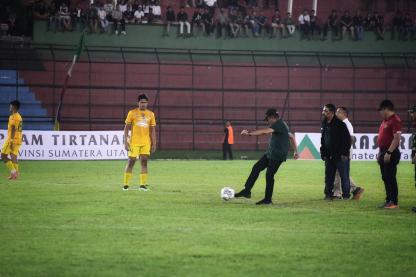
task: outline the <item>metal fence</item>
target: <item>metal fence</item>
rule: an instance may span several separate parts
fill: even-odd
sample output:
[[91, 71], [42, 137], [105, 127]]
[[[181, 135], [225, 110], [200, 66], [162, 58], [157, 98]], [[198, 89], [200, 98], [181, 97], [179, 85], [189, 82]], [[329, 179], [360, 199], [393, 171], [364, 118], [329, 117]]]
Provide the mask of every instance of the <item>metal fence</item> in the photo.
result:
[[[380, 122], [375, 108], [382, 99], [389, 98], [395, 102], [398, 112], [406, 122], [406, 128], [411, 128], [406, 111], [410, 103], [416, 103], [416, 53], [373, 53], [238, 51], [186, 50], [155, 48], [86, 47], [75, 68], [63, 103], [62, 124], [64, 130], [100, 130], [121, 129], [127, 111], [135, 105], [135, 100], [139, 91], [149, 94], [151, 107], [157, 114], [159, 143], [162, 149], [212, 149], [217, 147], [224, 120], [232, 120], [237, 129], [245, 127], [254, 128], [261, 126], [264, 112], [268, 107], [276, 107], [294, 131], [319, 131], [321, 111], [324, 104], [332, 102], [350, 108], [350, 117], [358, 132], [374, 132]], [[30, 91], [41, 104], [41, 108], [47, 111], [45, 116], [36, 115], [35, 108], [26, 111], [25, 118], [35, 122], [53, 122], [64, 78], [74, 52], [74, 46], [44, 45], [8, 45], [0, 48], [1, 72], [15, 73], [14, 83], [0, 81], [0, 90], [16, 91], [13, 97], [30, 106], [32, 102], [26, 101], [24, 92]], [[258, 149], [265, 140], [245, 141], [239, 147], [245, 149]]]

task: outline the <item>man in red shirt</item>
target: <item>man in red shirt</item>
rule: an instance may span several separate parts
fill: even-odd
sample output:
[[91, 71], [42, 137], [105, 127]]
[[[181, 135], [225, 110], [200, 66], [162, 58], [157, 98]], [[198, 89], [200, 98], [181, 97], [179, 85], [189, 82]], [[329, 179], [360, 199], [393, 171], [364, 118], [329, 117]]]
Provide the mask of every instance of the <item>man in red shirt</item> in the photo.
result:
[[397, 166], [400, 160], [401, 154], [399, 150], [399, 145], [401, 137], [402, 121], [395, 113], [393, 103], [389, 100], [383, 100], [380, 104], [379, 109], [378, 109], [383, 120], [380, 126], [378, 136], [377, 143], [379, 148], [378, 161], [386, 192], [386, 202], [380, 207], [388, 209], [394, 209], [398, 208], [398, 188], [396, 175], [397, 171]]

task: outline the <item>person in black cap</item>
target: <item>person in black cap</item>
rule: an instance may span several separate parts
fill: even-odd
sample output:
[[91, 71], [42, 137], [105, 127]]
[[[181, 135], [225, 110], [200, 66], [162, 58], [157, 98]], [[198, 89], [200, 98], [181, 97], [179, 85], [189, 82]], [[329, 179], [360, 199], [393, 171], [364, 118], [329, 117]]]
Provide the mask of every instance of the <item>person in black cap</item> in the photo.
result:
[[397, 174], [397, 166], [400, 161], [401, 155], [399, 147], [401, 136], [402, 123], [400, 118], [394, 111], [394, 104], [389, 100], [383, 100], [380, 105], [378, 110], [383, 120], [380, 126], [377, 141], [379, 151], [377, 158], [379, 164], [383, 182], [384, 182], [386, 194], [386, 200], [379, 208], [392, 209], [398, 209], [398, 185], [396, 176]]
[[240, 135], [252, 136], [271, 135], [267, 151], [258, 161], [253, 167], [249, 176], [245, 184], [245, 188], [239, 192], [235, 194], [236, 198], [242, 197], [251, 198], [251, 190], [259, 176], [260, 172], [266, 169], [266, 187], [264, 199], [256, 203], [256, 205], [265, 205], [272, 204], [272, 198], [274, 186], [274, 176], [282, 163], [286, 160], [288, 153], [290, 143], [294, 151], [294, 159], [298, 159], [297, 146], [294, 135], [289, 130], [287, 125], [279, 116], [276, 109], [268, 109], [264, 120], [268, 122], [269, 127], [267, 128], [251, 131], [243, 130]]
[[321, 143], [320, 152], [322, 160], [325, 162], [325, 187], [324, 191], [325, 195], [325, 200], [333, 200], [334, 198], [332, 193], [333, 191], [336, 172], [338, 170], [341, 180], [342, 194], [342, 198], [347, 201], [350, 197], [350, 185], [348, 167], [351, 144], [351, 138], [347, 126], [339, 118], [335, 116], [335, 106], [332, 104], [326, 104], [323, 108], [322, 114], [324, 118], [322, 122], [321, 133]]
[[[412, 159], [412, 163], [414, 164], [415, 168], [415, 189], [416, 187], [416, 105], [415, 105], [408, 110], [408, 111], [413, 122], [412, 144], [412, 151], [411, 155]], [[413, 207], [411, 211], [416, 212], [416, 207]]]

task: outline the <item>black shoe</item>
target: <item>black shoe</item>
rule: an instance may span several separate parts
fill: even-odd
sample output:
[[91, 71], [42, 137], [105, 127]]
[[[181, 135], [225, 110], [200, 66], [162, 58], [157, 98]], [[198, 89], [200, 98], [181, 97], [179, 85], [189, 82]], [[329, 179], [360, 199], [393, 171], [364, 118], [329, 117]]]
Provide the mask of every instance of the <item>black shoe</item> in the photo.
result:
[[248, 192], [244, 189], [234, 195], [235, 199], [236, 198], [244, 197], [250, 199], [251, 197], [251, 192]]
[[340, 196], [332, 196], [332, 200], [340, 200], [343, 198]]
[[414, 207], [413, 206], [412, 211], [416, 213], [416, 207]]
[[124, 185], [123, 187], [123, 191], [125, 191], [129, 190], [129, 186], [128, 185]]
[[149, 189], [147, 185], [140, 185], [139, 188], [139, 190], [147, 192]]
[[324, 200], [329, 201], [331, 201], [335, 198], [333, 196], [327, 195], [324, 197]]
[[271, 205], [273, 204], [271, 200], [266, 200], [264, 199], [259, 201], [255, 204], [258, 205]]

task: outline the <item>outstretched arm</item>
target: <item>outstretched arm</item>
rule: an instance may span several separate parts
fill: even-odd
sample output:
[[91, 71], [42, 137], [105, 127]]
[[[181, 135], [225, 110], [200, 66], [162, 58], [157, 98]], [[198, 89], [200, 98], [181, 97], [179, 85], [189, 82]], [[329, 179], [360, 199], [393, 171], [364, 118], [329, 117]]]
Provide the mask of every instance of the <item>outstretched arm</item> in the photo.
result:
[[271, 128], [266, 128], [262, 129], [251, 131], [246, 130], [246, 129], [241, 132], [241, 135], [252, 136], [259, 136], [273, 133], [275, 131]]

